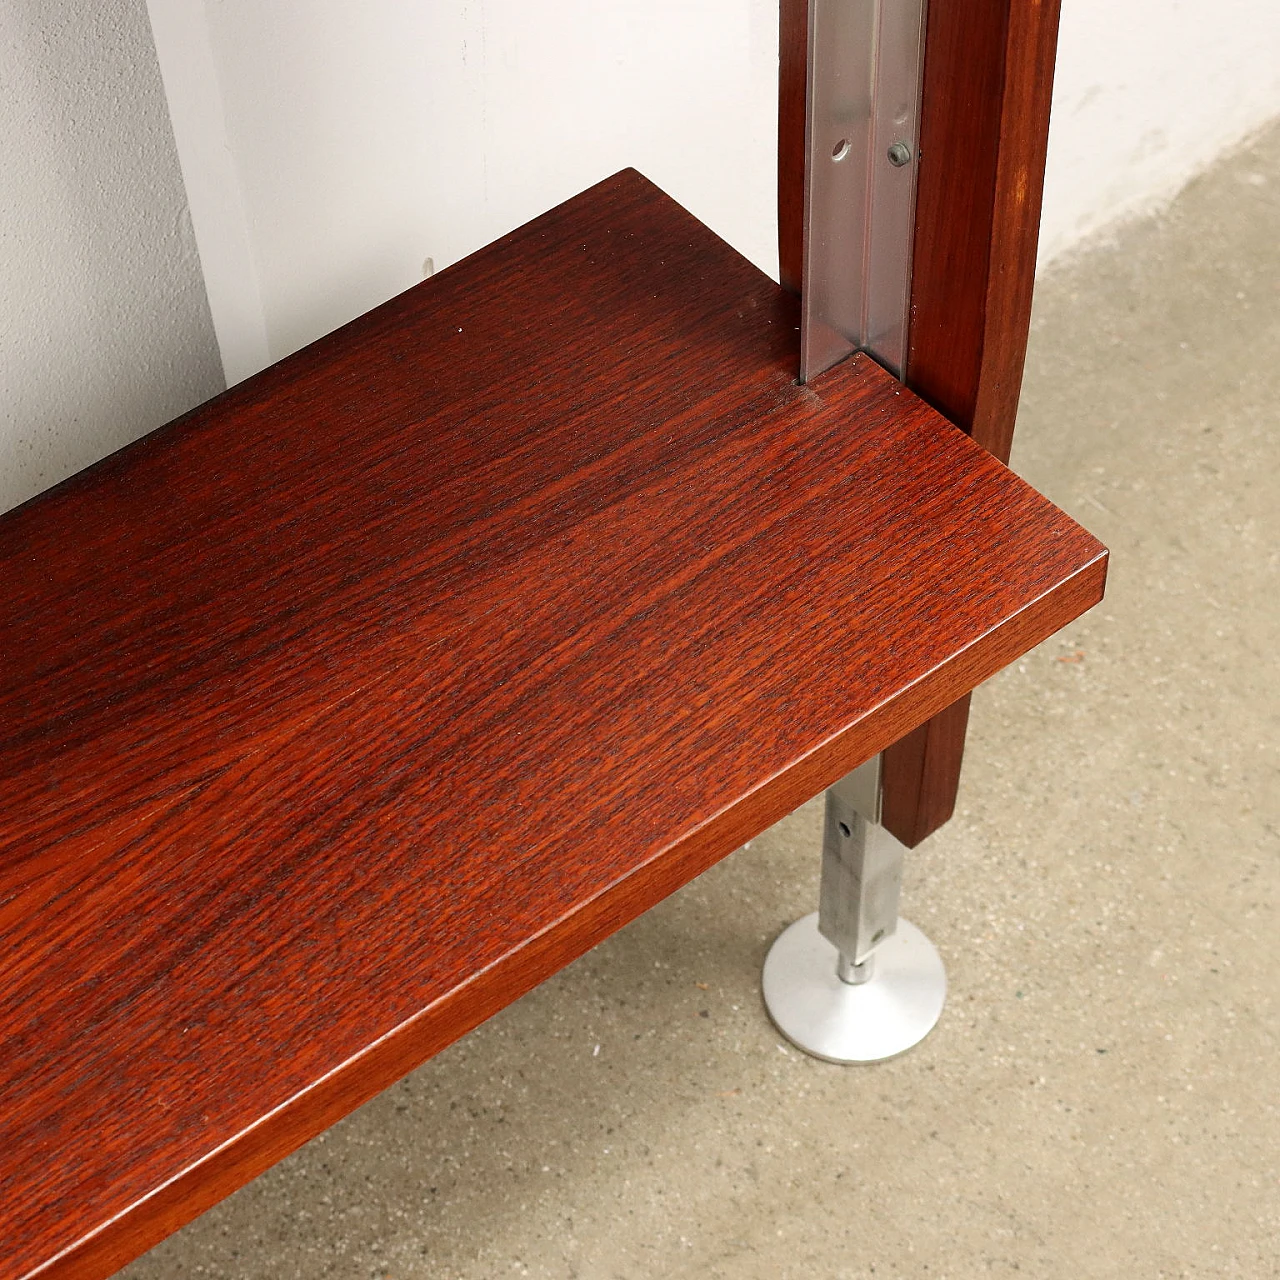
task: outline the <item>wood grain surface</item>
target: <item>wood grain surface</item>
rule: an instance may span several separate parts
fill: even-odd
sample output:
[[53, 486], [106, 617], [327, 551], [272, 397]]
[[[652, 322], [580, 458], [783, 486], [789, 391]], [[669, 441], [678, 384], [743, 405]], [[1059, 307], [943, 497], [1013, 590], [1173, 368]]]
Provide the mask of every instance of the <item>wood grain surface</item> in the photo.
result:
[[914, 390], [1006, 463], [1013, 436], [1030, 318], [1056, 48], [1060, 0], [966, 0], [928, 8], [922, 104], [917, 216], [913, 264], [909, 381]]
[[[1030, 319], [1060, 0], [953, 0], [927, 9], [907, 385], [1002, 460], [1009, 461]], [[952, 816], [959, 780], [969, 708], [967, 695], [888, 749], [884, 762], [884, 822], [902, 842], [913, 847]], [[779, 191], [780, 279], [796, 291], [802, 276], [806, 0], [780, 0]]]
[[[1005, 463], [1010, 457], [1030, 321], [1060, 6], [1060, 0], [967, 0], [928, 6], [922, 104], [919, 181], [907, 381], [914, 390]], [[967, 696], [894, 745], [884, 754], [884, 821], [899, 838], [912, 847], [951, 818], [959, 785], [969, 708]]]
[[1102, 593], [1106, 553], [1088, 534], [865, 358], [854, 358], [806, 389], [795, 385], [796, 302], [633, 171], [624, 172], [0, 519], [0, 1277], [106, 1276], [1089, 607]]
[[779, 84], [777, 193], [780, 282], [791, 292], [800, 294], [803, 278], [803, 259], [806, 150], [808, 0], [779, 0]]

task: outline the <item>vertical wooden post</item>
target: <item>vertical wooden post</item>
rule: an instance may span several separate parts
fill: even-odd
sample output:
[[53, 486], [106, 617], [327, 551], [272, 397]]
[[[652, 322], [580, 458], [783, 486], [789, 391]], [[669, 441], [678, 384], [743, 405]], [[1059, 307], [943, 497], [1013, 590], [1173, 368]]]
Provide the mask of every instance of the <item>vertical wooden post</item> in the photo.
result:
[[807, 36], [808, 0], [780, 0], [779, 19], [779, 95], [777, 191], [780, 283], [794, 293], [800, 293], [803, 273], [803, 225], [806, 149]]
[[[932, 0], [927, 16], [907, 384], [1003, 461], [1009, 458], [1029, 325], [1060, 0]], [[887, 750], [883, 762], [883, 823], [902, 843], [913, 847], [952, 816], [959, 780], [969, 702], [967, 696]], [[782, 283], [797, 291], [801, 280], [807, 0], [780, 0], [779, 185], [779, 240]]]

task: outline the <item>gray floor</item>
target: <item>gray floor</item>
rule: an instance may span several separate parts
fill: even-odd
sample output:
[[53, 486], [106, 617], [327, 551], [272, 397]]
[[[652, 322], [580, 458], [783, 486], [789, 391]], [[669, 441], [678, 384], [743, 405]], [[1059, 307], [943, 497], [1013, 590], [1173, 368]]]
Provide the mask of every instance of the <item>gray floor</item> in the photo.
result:
[[1277, 561], [1280, 556], [1280, 128], [1190, 188], [1170, 212], [1048, 276], [1040, 290], [1014, 466], [1105, 539], [1115, 557], [1107, 602], [979, 691], [959, 816], [910, 858], [906, 913], [931, 934], [949, 962], [951, 1001], [935, 1034], [911, 1054], [875, 1068], [835, 1068], [804, 1058], [781, 1043], [761, 1012], [757, 977], [768, 940], [816, 902], [818, 809], [808, 806], [127, 1270], [132, 1279], [200, 1275], [231, 1278], [730, 1277], [1267, 1277], [1280, 1275], [1280, 1093], [1276, 1063], [1280, 949], [1280, 788], [1277, 784]]

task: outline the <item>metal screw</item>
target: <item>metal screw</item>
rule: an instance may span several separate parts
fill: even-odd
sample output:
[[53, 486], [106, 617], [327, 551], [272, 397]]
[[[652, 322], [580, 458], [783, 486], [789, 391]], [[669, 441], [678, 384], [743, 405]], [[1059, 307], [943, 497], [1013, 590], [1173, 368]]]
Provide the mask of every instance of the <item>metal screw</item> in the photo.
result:
[[888, 149], [887, 156], [891, 164], [897, 167], [902, 167], [908, 164], [912, 158], [912, 150], [909, 144], [902, 141], [894, 142]]

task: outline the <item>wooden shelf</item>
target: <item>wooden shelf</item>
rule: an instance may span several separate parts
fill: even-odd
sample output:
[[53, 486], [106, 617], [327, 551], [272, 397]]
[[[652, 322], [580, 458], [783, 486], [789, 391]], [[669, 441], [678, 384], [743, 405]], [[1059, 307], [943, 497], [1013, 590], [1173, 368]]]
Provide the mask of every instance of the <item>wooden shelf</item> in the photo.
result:
[[1106, 553], [1088, 534], [866, 359], [854, 358], [806, 389], [795, 385], [795, 302], [635, 172], [622, 173], [0, 520], [0, 1037], [0, 1276], [107, 1275], [1089, 607], [1102, 593]]

